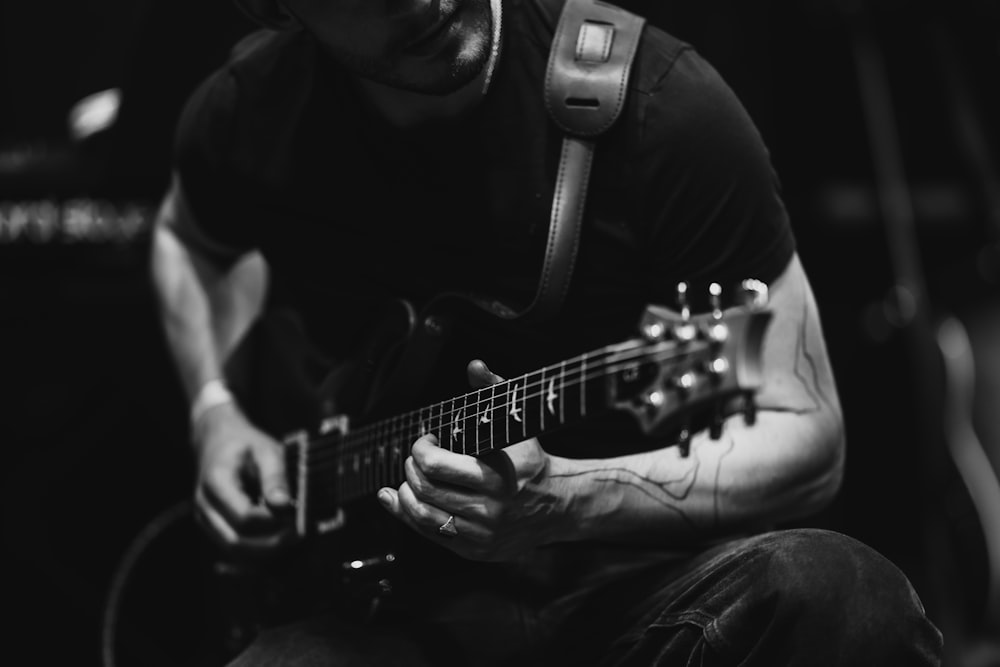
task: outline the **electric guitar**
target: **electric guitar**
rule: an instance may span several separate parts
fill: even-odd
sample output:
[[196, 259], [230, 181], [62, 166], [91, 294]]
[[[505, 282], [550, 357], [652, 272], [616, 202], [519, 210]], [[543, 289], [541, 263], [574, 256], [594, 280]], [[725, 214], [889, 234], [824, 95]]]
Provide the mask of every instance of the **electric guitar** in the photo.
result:
[[[766, 286], [757, 281], [744, 281], [744, 304], [722, 310], [717, 287], [713, 286], [711, 312], [693, 315], [685, 304], [678, 312], [650, 305], [642, 316], [635, 336], [482, 388], [409, 410], [388, 413], [385, 407], [407, 402], [422, 386], [411, 381], [416, 367], [434, 368], [441, 344], [451, 328], [447, 316], [404, 308], [407, 332], [401, 347], [376, 345], [380, 351], [391, 350], [392, 373], [373, 372], [379, 391], [369, 394], [381, 415], [354, 428], [344, 414], [323, 418], [316, 429], [295, 431], [283, 439], [290, 488], [294, 501], [296, 530], [303, 540], [281, 590], [264, 594], [270, 599], [300, 600], [302, 589], [314, 596], [357, 599], [371, 611], [397, 578], [426, 577], [429, 569], [454, 567], [457, 556], [420, 538], [384, 513], [372, 500], [379, 487], [399, 485], [405, 479], [403, 465], [412, 443], [426, 433], [436, 434], [440, 447], [473, 457], [534, 437], [542, 437], [611, 411], [630, 416], [652, 450], [674, 442], [686, 457], [692, 432], [705, 426], [717, 438], [725, 418], [740, 412], [749, 423], [755, 416], [754, 394], [761, 381], [761, 347], [772, 314], [766, 307]], [[128, 611], [144, 603], [138, 579], [156, 580], [144, 594], [151, 597], [172, 595], [180, 580], [165, 586], [163, 577], [144, 574], [153, 544], [191, 539], [190, 507], [185, 501], [155, 520], [124, 557], [111, 586], [104, 622], [105, 667], [116, 667], [123, 640], [122, 618], [134, 625], [141, 612]], [[261, 597], [243, 585], [247, 571], [235, 564], [215, 558], [215, 574], [228, 575], [237, 600], [219, 611], [228, 624], [224, 632], [235, 651], [263, 620], [255, 610]], [[352, 369], [344, 381], [351, 385], [359, 375]], [[175, 550], [190, 560], [192, 549], [179, 547]], [[323, 563], [324, 574], [318, 578], [314, 564]], [[169, 560], [177, 578], [178, 558]], [[155, 614], [170, 606], [157, 605]]]

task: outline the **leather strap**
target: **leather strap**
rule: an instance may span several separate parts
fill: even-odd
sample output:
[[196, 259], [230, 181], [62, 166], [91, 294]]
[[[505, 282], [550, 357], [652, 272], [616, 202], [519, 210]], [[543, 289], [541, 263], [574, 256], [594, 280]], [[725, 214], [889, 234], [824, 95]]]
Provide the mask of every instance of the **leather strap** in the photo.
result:
[[545, 102], [550, 116], [563, 131], [573, 136], [594, 138], [604, 132], [616, 121], [624, 106], [631, 66], [646, 19], [612, 5], [594, 0], [568, 0], [563, 8], [550, 53], [546, 77]]
[[624, 106], [630, 70], [645, 20], [618, 7], [593, 0], [568, 0], [563, 7], [549, 56], [545, 84], [545, 105], [554, 122], [565, 132], [550, 218], [548, 241], [539, 284], [533, 301], [525, 310], [511, 316], [534, 322], [549, 320], [556, 315], [565, 299], [573, 274], [595, 146], [594, 139], [613, 125]]

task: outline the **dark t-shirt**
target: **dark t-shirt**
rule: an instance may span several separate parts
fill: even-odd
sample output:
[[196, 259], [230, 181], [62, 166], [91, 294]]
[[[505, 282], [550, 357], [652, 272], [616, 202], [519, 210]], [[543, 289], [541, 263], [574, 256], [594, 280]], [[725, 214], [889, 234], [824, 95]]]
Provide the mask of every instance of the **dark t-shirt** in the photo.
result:
[[[534, 295], [546, 239], [561, 136], [548, 117], [541, 98], [552, 27], [533, 1], [515, 0], [507, 3], [505, 41], [494, 83], [483, 103], [458, 123], [399, 131], [385, 124], [360, 103], [347, 79], [321, 55], [306, 33], [256, 33], [237, 47], [230, 62], [215, 73], [193, 94], [180, 123], [177, 145], [178, 170], [194, 214], [209, 237], [238, 249], [260, 248], [272, 267], [276, 296], [298, 308], [318, 343], [336, 354], [365, 335], [375, 301], [388, 296], [404, 296], [419, 303], [444, 290], [472, 290], [519, 305]], [[687, 281], [698, 294], [713, 280], [728, 287], [749, 276], [769, 282], [781, 272], [793, 252], [793, 240], [766, 149], [741, 105], [714, 70], [689, 47], [658, 29], [648, 27], [634, 66], [623, 118], [599, 142], [576, 271], [562, 322], [574, 331], [600, 332], [582, 345], [604, 342], [633, 327], [644, 303], [673, 303], [676, 282]]]
[[[273, 305], [293, 306], [313, 341], [331, 357], [342, 357], [366, 339], [385, 299], [404, 297], [419, 305], [442, 291], [471, 291], [518, 306], [531, 302], [544, 252], [562, 135], [550, 120], [543, 104], [544, 78], [553, 23], [532, 0], [506, 0], [504, 46], [491, 89], [482, 103], [457, 122], [402, 131], [386, 125], [360, 101], [349, 81], [304, 33], [255, 33], [237, 46], [230, 61], [206, 80], [189, 101], [177, 132], [177, 167], [190, 207], [207, 237], [235, 249], [259, 249], [271, 264]], [[766, 148], [742, 106], [715, 71], [690, 47], [658, 29], [647, 27], [633, 67], [625, 109], [617, 124], [599, 140], [573, 282], [559, 320], [521, 340], [501, 323], [485, 328], [484, 350], [508, 348], [507, 365], [495, 365], [489, 351], [482, 354], [496, 372], [509, 377], [631, 335], [646, 303], [673, 304], [677, 282], [686, 281], [700, 295], [713, 280], [728, 288], [748, 277], [772, 282], [789, 262], [795, 245]], [[641, 434], [622, 436], [623, 416], [615, 415], [542, 441], [549, 452], [598, 457], [609, 440], [618, 445]]]

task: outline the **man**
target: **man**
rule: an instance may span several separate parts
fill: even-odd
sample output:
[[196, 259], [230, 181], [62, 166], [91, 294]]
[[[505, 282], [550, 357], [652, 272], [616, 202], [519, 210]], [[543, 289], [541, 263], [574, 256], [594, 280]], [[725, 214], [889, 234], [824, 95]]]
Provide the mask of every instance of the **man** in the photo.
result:
[[[441, 430], [417, 438], [405, 463], [405, 482], [376, 492], [381, 507], [427, 545], [427, 570], [392, 594], [372, 619], [329, 617], [267, 631], [235, 664], [936, 664], [941, 640], [902, 573], [872, 551], [840, 534], [802, 530], [767, 532], [773, 524], [815, 513], [836, 494], [845, 455], [841, 414], [816, 307], [761, 140], [742, 108], [716, 74], [692, 49], [657, 29], [646, 28], [632, 69], [624, 114], [598, 144], [573, 282], [557, 319], [535, 327], [497, 321], [476, 338], [468, 374], [475, 387], [511, 376], [632, 335], [646, 303], [675, 304], [679, 282], [690, 283], [691, 305], [707, 309], [709, 283], [730, 287], [749, 277], [768, 283], [773, 318], [763, 343], [763, 378], [755, 421], [729, 415], [717, 435], [700, 429], [683, 448], [674, 436], [644, 436], [611, 415], [505, 447], [503, 455], [471, 456], [440, 448]], [[176, 178], [163, 206], [155, 237], [153, 267], [170, 344], [192, 406], [192, 429], [199, 465], [196, 496], [199, 517], [211, 536], [235, 553], [274, 553], [294, 539], [288, 475], [279, 447], [225, 386], [223, 365], [260, 312], [287, 309], [328, 359], [344, 359], [370, 337], [379, 304], [398, 296], [422, 305], [441, 292], [470, 292], [516, 305], [530, 302], [541, 265], [562, 135], [549, 120], [542, 97], [547, 59], [560, 3], [529, 0], [286, 0], [245, 0], [243, 9], [275, 30], [254, 35], [194, 94], [179, 125]], [[433, 564], [446, 549], [470, 567]], [[509, 361], [498, 367], [489, 355], [505, 353]]]

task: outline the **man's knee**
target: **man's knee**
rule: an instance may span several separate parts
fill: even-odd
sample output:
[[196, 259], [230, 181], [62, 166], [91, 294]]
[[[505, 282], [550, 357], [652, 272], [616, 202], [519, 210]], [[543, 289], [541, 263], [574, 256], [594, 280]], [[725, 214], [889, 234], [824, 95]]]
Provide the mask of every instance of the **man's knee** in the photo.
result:
[[758, 614], [764, 612], [768, 632], [776, 631], [775, 640], [788, 631], [793, 633], [793, 650], [800, 653], [815, 651], [815, 664], [851, 664], [851, 660], [863, 660], [864, 664], [920, 665], [937, 663], [941, 648], [941, 635], [926, 617], [923, 606], [907, 578], [894, 564], [866, 545], [842, 534], [820, 530], [788, 530], [756, 538], [749, 547], [754, 556], [747, 561], [754, 563], [750, 575]]

